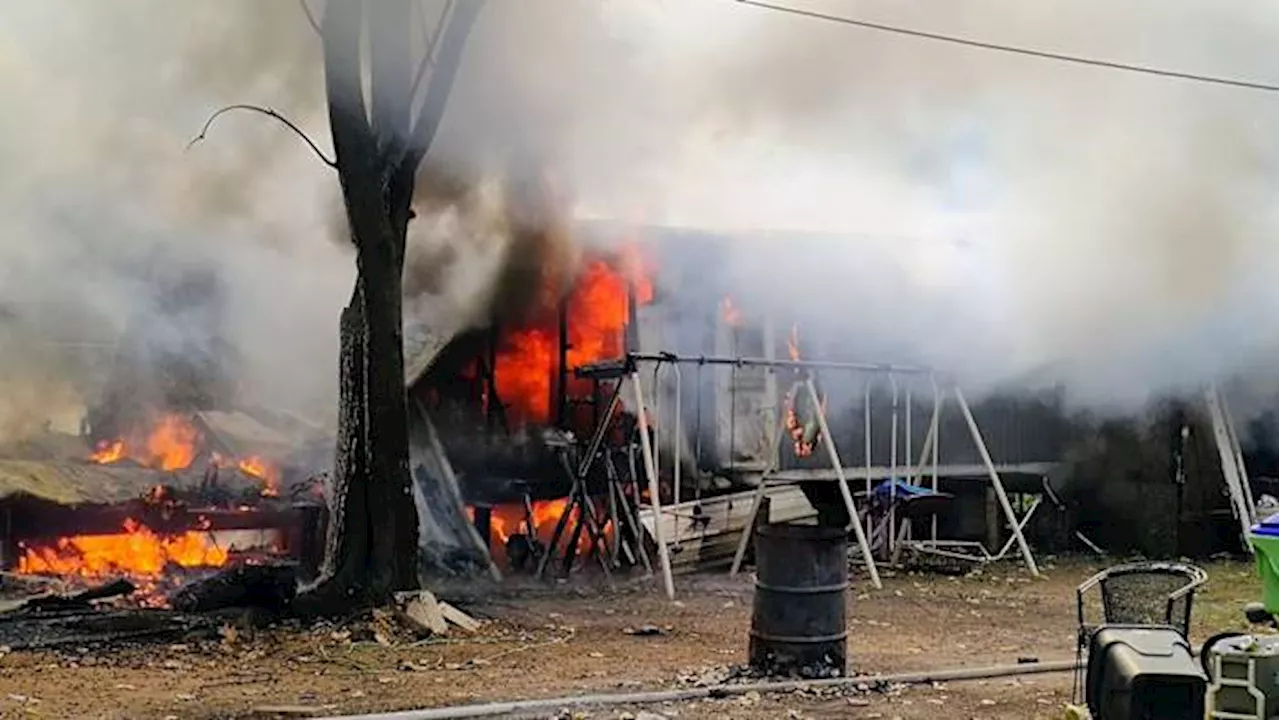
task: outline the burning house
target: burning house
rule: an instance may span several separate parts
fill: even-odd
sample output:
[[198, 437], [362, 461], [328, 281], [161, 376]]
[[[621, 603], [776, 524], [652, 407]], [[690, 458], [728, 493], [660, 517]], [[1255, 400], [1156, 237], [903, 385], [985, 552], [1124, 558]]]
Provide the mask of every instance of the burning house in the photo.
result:
[[[434, 425], [480, 537], [504, 570], [528, 566], [558, 538], [566, 567], [594, 546], [590, 531], [576, 532], [583, 507], [570, 495], [596, 430], [602, 430], [603, 462], [582, 477], [606, 538], [612, 533], [610, 503], [649, 506], [640, 458], [635, 401], [625, 392], [617, 418], [605, 423], [614, 377], [579, 372], [636, 353], [765, 360], [821, 357], [862, 359], [858, 344], [815, 331], [811, 338], [793, 317], [814, 317], [779, 292], [765, 293], [767, 303], [742, 290], [742, 278], [719, 273], [726, 244], [744, 240], [670, 228], [620, 232], [616, 227], [589, 224], [579, 229], [584, 248], [576, 263], [556, 281], [534, 272], [541, 282], [514, 307], [497, 304], [490, 324], [408, 352], [412, 412]], [[640, 375], [664, 513], [659, 520], [641, 513], [642, 541], [652, 544], [655, 521], [682, 562], [726, 563], [750, 504], [749, 493], [771, 462], [796, 483], [771, 495], [774, 520], [798, 519], [840, 505], [835, 483], [815, 481], [830, 468], [811, 408], [787, 386], [791, 378], [764, 363], [654, 363]], [[1096, 422], [1069, 413], [1060, 390], [986, 392], [971, 409], [992, 460], [1020, 514], [1031, 513], [1025, 532], [1042, 549], [1087, 550], [1072, 533], [1096, 527], [1093, 518], [1116, 512], [1134, 517], [1139, 503], [1089, 491], [1105, 473], [1079, 459], [1098, 456]], [[892, 387], [874, 372], [858, 376], [827, 372], [820, 379], [827, 419], [846, 468], [901, 468], [891, 476], [911, 477], [930, 423], [928, 385]], [[942, 413], [936, 432], [937, 457], [942, 458], [938, 489], [953, 499], [946, 513], [920, 526], [947, 538], [999, 548], [1010, 532], [990, 487], [985, 463], [961, 412]], [[1187, 538], [1222, 523], [1222, 474], [1210, 467], [1196, 474], [1181, 510], [1142, 523], [1149, 528], [1175, 523]], [[1144, 549], [1145, 538], [1121, 534], [1105, 538], [1112, 548]], [[798, 235], [773, 247], [799, 248], [825, 241]], [[616, 564], [622, 564], [618, 540], [610, 539]], [[860, 495], [882, 479], [856, 485]]]
[[[619, 517], [603, 505], [620, 502], [609, 488], [609, 477], [625, 477], [626, 502], [645, 506], [649, 490], [638, 483], [635, 403], [627, 397], [618, 419], [606, 423], [613, 380], [580, 369], [618, 360], [630, 352], [766, 359], [798, 357], [803, 349], [797, 326], [780, 332], [793, 308], [738, 302], [731, 277], [716, 277], [717, 258], [730, 238], [666, 229], [651, 230], [620, 241], [605, 228], [591, 225], [582, 231], [588, 241], [561, 293], [547, 280], [511, 313], [496, 312], [491, 324], [408, 353], [411, 406], [435, 426], [475, 525], [500, 564], [518, 568], [553, 544], [562, 515], [572, 529], [580, 513], [570, 494], [583, 451], [600, 429], [605, 462], [583, 478], [602, 518]], [[802, 472], [827, 461], [813, 452], [813, 432], [797, 418], [803, 412], [779, 371], [759, 364], [697, 364], [684, 370], [660, 363], [641, 374], [662, 502], [692, 516], [687, 522], [668, 518], [677, 547], [689, 541], [701, 548], [687, 558], [725, 559], [726, 539], [707, 539], [742, 524], [747, 506], [739, 495], [753, 488], [776, 457], [779, 469]], [[1041, 474], [1060, 457], [1068, 433], [1059, 410], [1042, 398], [1006, 399], [976, 408], [981, 420], [995, 428], [991, 444], [1004, 472], [1027, 475], [1026, 488], [1039, 492]], [[966, 498], [976, 489], [974, 504], [950, 530], [985, 540], [982, 486], [965, 480], [986, 478], [968, 442], [962, 419], [952, 418], [939, 445], [949, 464], [969, 467], [949, 478]], [[890, 433], [875, 432], [869, 460], [860, 442], [845, 441], [860, 432], [861, 410], [842, 397], [830, 419], [848, 464], [890, 463]], [[800, 483], [800, 488], [776, 494], [773, 512], [779, 520], [813, 515], [815, 506], [834, 502], [831, 483]], [[917, 416], [906, 415], [920, 441], [929, 420], [917, 395]], [[828, 390], [861, 400], [862, 386], [831, 380]], [[589, 534], [574, 532], [566, 555], [590, 550]], [[877, 388], [872, 397], [880, 418], [889, 417], [887, 388]], [[782, 431], [796, 442], [778, 442]]]

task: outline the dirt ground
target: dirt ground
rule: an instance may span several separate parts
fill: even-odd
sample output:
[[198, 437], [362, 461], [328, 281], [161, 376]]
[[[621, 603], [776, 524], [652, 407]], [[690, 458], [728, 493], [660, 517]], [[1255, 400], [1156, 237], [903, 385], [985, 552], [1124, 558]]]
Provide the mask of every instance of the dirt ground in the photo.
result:
[[[718, 681], [728, 667], [745, 661], [752, 589], [748, 574], [735, 579], [718, 574], [677, 578], [678, 603], [668, 603], [650, 581], [626, 583], [611, 590], [573, 584], [552, 586], [513, 582], [480, 598], [463, 598], [459, 603], [485, 623], [478, 633], [417, 642], [364, 640], [336, 626], [284, 627], [252, 632], [225, 631], [222, 640], [117, 649], [80, 648], [67, 652], [9, 652], [0, 659], [0, 718], [246, 718], [279, 716], [271, 707], [287, 706], [296, 714], [334, 715], [514, 699], [688, 687]], [[879, 592], [857, 580], [848, 600], [850, 670], [861, 674], [1009, 664], [1033, 657], [1043, 661], [1071, 659], [1075, 648], [1074, 586], [1097, 568], [1078, 561], [1044, 562], [1044, 579], [1031, 580], [1018, 565], [1000, 566], [966, 578], [896, 572]], [[938, 685], [882, 688], [851, 694], [804, 692], [744, 696], [644, 707], [578, 709], [562, 717], [625, 718], [654, 713], [673, 718], [990, 718], [1016, 720], [1059, 717], [1072, 689], [1070, 672]], [[1242, 625], [1241, 604], [1257, 598], [1259, 589], [1251, 564], [1220, 561], [1207, 566], [1211, 581], [1196, 599], [1193, 640]], [[661, 634], [636, 635], [634, 628], [656, 625]]]

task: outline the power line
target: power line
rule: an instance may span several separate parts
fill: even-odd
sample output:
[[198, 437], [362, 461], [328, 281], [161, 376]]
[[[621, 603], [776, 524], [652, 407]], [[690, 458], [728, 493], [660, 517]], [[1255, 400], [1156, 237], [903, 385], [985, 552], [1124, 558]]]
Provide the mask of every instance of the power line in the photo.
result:
[[1151, 75], [1274, 92], [1280, 91], [1278, 86], [1255, 82], [1172, 71], [1156, 68], [1088, 58], [1018, 47], [1009, 46], [870, 22], [754, 0], [737, 0], [740, 4], [816, 19], [880, 31], [996, 51]]

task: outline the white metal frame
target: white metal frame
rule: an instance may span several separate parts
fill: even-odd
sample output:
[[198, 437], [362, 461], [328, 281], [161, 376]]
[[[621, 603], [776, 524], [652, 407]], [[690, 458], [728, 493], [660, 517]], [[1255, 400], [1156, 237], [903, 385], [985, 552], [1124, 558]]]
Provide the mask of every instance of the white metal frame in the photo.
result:
[[629, 375], [634, 394], [644, 471], [646, 476], [650, 499], [655, 519], [653, 531], [654, 539], [657, 548], [664, 589], [668, 599], [674, 600], [675, 595], [669, 549], [664, 539], [661, 518], [662, 509], [654, 450], [648, 432], [647, 410], [638, 369], [633, 368]]
[[[1032, 517], [1041, 505], [1043, 498], [1037, 498], [1023, 515], [1016, 525], [1016, 532], [1012, 533], [998, 552], [992, 555], [984, 543], [976, 541], [953, 541], [939, 540], [935, 537], [928, 540], [912, 540], [909, 527], [900, 545], [916, 552], [931, 554], [960, 560], [984, 563], [1001, 561], [1013, 547], [1019, 534], [1023, 532]], [[949, 550], [949, 548], [973, 548], [975, 552], [969, 553], [959, 550]]]
[[[749, 365], [791, 369], [804, 377], [793, 385], [793, 391], [803, 385], [814, 411], [838, 487], [864, 564], [876, 589], [883, 587], [867, 538], [871, 525], [858, 512], [841, 459], [813, 379], [816, 369], [837, 369], [870, 373], [864, 391], [864, 442], [866, 461], [865, 481], [868, 497], [872, 488], [870, 385], [876, 376], [888, 377], [893, 395], [891, 477], [924, 478], [927, 458], [931, 461], [931, 490], [938, 491], [938, 426], [944, 395], [933, 372], [926, 368], [841, 362], [788, 361], [763, 358], [684, 357], [669, 353], [653, 354], [633, 353], [625, 357], [628, 365], [623, 381], [631, 382], [640, 439], [641, 452], [654, 520], [653, 534], [666, 596], [675, 599], [670, 553], [664, 536], [656, 449], [649, 435], [649, 410], [639, 373], [638, 362], [711, 364], [716, 365]], [[899, 380], [901, 376], [928, 377], [934, 402], [929, 428], [915, 467], [898, 468]], [[964, 395], [958, 386], [952, 386], [951, 393], [959, 406], [1013, 535], [995, 557], [983, 550], [989, 560], [1001, 558], [1016, 544], [1031, 575], [1038, 576], [1040, 572], [1022, 531], [1038, 503], [1022, 519], [1016, 515]], [[779, 455], [776, 451], [761, 478], [729, 574], [738, 573], [760, 508], [769, 486], [792, 482], [771, 477], [778, 469]], [[934, 517], [928, 542], [938, 552], [958, 543], [937, 540], [937, 525]], [[676, 424], [680, 423], [680, 398], [683, 391], [676, 368]], [[905, 433], [907, 458], [912, 453], [910, 425]], [[912, 393], [908, 386], [906, 416], [911, 417]], [[680, 442], [677, 436], [675, 463], [679, 474]], [[890, 549], [896, 548], [897, 534], [889, 533]], [[660, 404], [654, 403], [655, 420]]]
[[[929, 541], [913, 541], [913, 549], [960, 556], [967, 560], [989, 561], [1003, 558], [1015, 544], [1029, 572], [1034, 576], [1039, 576], [1038, 566], [1022, 532], [1039, 502], [1021, 519], [1015, 513], [993, 461], [963, 393], [958, 386], [953, 386], [952, 393], [961, 411], [1011, 531], [1012, 535], [998, 554], [993, 555], [980, 543], [938, 540], [936, 516], [931, 524], [931, 532]], [[934, 398], [933, 414], [915, 468], [900, 468], [898, 462], [899, 387], [896, 374], [919, 374], [917, 369], [897, 370], [888, 366], [873, 366], [879, 372], [887, 374], [893, 400], [891, 435], [890, 477], [901, 477], [900, 469], [911, 479], [924, 477], [926, 456], [931, 459], [931, 489], [936, 492], [938, 485], [938, 424], [944, 397], [933, 374], [927, 372]], [[866, 567], [876, 588], [882, 587], [868, 539], [874, 529], [869, 515], [864, 519], [857, 513], [843, 468], [822, 407], [813, 384], [813, 375], [809, 372], [805, 382], [847, 511]], [[755, 513], [768, 487], [783, 482], [770, 476], [777, 466], [776, 460], [762, 477], [730, 571], [731, 576], [739, 571], [754, 527]], [[870, 497], [872, 488], [870, 391], [872, 378], [868, 378], [864, 391], [864, 440], [866, 468], [866, 497]], [[900, 538], [891, 497], [887, 543], [890, 556], [896, 558]], [[981, 556], [961, 555], [945, 548], [981, 547]], [[911, 453], [910, 430], [906, 430], [907, 456]], [[896, 485], [890, 485], [891, 494], [896, 496]], [[910, 416], [910, 399], [905, 415]]]
[[1249, 539], [1255, 506], [1252, 490], [1245, 470], [1241, 448], [1229, 415], [1225, 399], [1217, 387], [1210, 385], [1205, 392], [1206, 404], [1209, 410], [1225, 483], [1231, 503], [1232, 512], [1240, 524], [1242, 544], [1251, 553], [1255, 552]]

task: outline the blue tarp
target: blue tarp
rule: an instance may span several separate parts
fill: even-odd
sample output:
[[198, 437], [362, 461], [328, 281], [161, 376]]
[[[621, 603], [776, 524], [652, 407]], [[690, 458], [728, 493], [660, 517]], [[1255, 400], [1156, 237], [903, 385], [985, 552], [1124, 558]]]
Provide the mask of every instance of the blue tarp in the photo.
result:
[[888, 499], [892, 495], [904, 499], [939, 494], [928, 488], [911, 484], [899, 478], [895, 478], [883, 482], [872, 490], [872, 494], [878, 500]]

